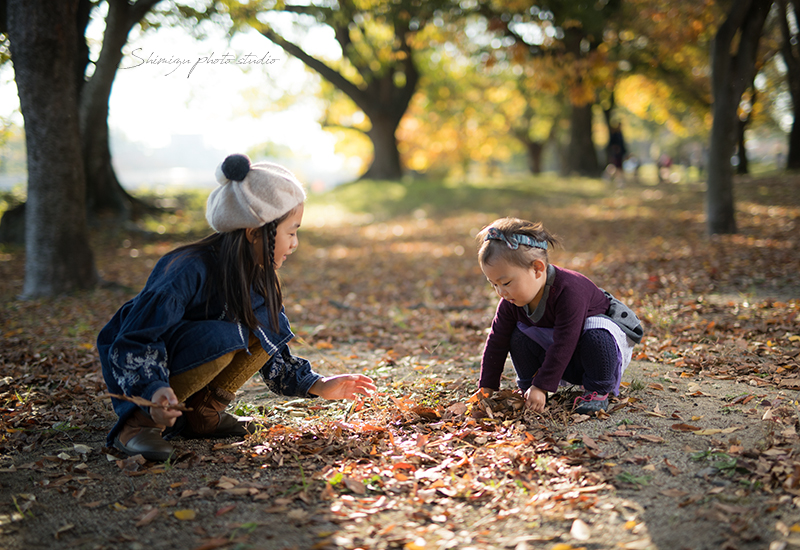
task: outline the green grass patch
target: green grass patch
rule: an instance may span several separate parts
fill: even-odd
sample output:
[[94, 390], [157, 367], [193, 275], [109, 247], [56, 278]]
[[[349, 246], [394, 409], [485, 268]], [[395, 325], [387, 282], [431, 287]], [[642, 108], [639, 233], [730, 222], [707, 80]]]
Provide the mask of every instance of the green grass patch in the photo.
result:
[[522, 208], [529, 211], [535, 207], [561, 206], [572, 201], [597, 199], [607, 194], [606, 183], [599, 179], [575, 177], [565, 178], [550, 174], [536, 176], [506, 176], [475, 182], [418, 179], [399, 181], [385, 181], [363, 180], [341, 185], [327, 192], [309, 197], [309, 208], [319, 208], [336, 204], [353, 214], [369, 214], [373, 220], [385, 220], [422, 211], [429, 217], [477, 211], [501, 213], [518, 212]]

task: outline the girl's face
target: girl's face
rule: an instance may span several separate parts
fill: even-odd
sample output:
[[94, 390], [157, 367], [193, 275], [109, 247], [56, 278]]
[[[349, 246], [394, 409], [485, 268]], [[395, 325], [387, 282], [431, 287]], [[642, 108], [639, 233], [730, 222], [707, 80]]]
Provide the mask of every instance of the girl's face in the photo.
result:
[[277, 226], [274, 251], [274, 264], [276, 269], [280, 268], [286, 259], [297, 247], [299, 243], [297, 232], [301, 225], [304, 209], [304, 205], [300, 204], [286, 219]]
[[[286, 259], [297, 247], [299, 243], [297, 232], [301, 224], [304, 210], [304, 205], [300, 204], [288, 217], [277, 226], [276, 231], [274, 253], [273, 257], [274, 261], [275, 269], [280, 268]], [[259, 265], [264, 265], [263, 256], [263, 245], [261, 241], [261, 228], [253, 228], [247, 230], [246, 234], [248, 241], [252, 244], [254, 254], [256, 261]]]
[[546, 267], [543, 261], [535, 260], [530, 268], [524, 268], [503, 260], [498, 260], [493, 265], [481, 264], [481, 269], [489, 282], [500, 297], [519, 307], [526, 305], [533, 309], [538, 305], [546, 282]]

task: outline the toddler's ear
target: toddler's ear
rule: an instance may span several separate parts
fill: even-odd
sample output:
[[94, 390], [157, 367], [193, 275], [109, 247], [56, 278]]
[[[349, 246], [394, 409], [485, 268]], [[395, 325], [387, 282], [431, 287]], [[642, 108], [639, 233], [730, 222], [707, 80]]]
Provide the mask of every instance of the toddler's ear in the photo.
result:
[[537, 276], [542, 274], [546, 274], [547, 268], [545, 262], [538, 259], [533, 261], [532, 266]]

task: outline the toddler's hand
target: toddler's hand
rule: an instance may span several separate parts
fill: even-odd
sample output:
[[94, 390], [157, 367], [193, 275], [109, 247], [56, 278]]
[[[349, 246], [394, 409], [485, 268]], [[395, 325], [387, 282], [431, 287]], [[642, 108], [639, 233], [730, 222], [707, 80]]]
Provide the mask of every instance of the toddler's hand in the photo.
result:
[[355, 399], [356, 394], [368, 395], [377, 389], [371, 378], [358, 374], [346, 374], [322, 378], [316, 381], [309, 390], [309, 393], [330, 400], [335, 400], [346, 399], [351, 400]]
[[[170, 426], [174, 425], [177, 418], [183, 414], [178, 410], [170, 410], [154, 407], [150, 407], [150, 416], [155, 423], [161, 426]], [[179, 403], [175, 394], [171, 387], [161, 387], [153, 395], [151, 401], [157, 404], [164, 405], [176, 405]]]
[[546, 402], [546, 393], [542, 390], [535, 386], [531, 386], [525, 393], [525, 406], [536, 412], [543, 412]]

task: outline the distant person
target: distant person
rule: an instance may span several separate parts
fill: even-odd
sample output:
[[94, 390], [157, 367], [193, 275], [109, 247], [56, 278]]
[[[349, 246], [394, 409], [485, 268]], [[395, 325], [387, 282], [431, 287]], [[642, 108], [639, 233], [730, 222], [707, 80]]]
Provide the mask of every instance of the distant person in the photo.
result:
[[[298, 245], [297, 233], [303, 217], [305, 191], [293, 174], [281, 166], [270, 163], [251, 164], [245, 155], [230, 155], [215, 171], [219, 186], [208, 197], [206, 217], [215, 233], [197, 242], [179, 248], [165, 255], [156, 265], [141, 292], [121, 308], [100, 332], [97, 345], [106, 383], [111, 394], [144, 398], [162, 407], [142, 407], [124, 399], [111, 399], [119, 420], [108, 435], [108, 444], [129, 455], [141, 454], [146, 460], [163, 461], [174, 455], [174, 447], [164, 439], [179, 435], [192, 438], [243, 437], [255, 429], [248, 420], [224, 412], [240, 387], [259, 371], [268, 388], [280, 394], [298, 396], [318, 396], [328, 399], [353, 399], [357, 393], [366, 395], [376, 388], [369, 377], [357, 374], [323, 377], [312, 370], [308, 361], [291, 355], [287, 344], [293, 337], [283, 306], [281, 286], [276, 273]], [[193, 410], [184, 412], [172, 408], [180, 403]]]
[[581, 274], [549, 263], [547, 250], [560, 242], [539, 223], [512, 218], [501, 218], [482, 230], [477, 237], [480, 243], [478, 258], [482, 271], [500, 298], [482, 356], [478, 395], [488, 397], [498, 390], [507, 354], [511, 355], [519, 390], [524, 394], [526, 406], [535, 411], [544, 411], [547, 392], [556, 392], [561, 381], [583, 386], [584, 394], [575, 399], [574, 411], [585, 415], [608, 409], [608, 394], [618, 394], [622, 375], [630, 361], [634, 344], [641, 341], [643, 331], [638, 319], [632, 311]]
[[621, 123], [617, 122], [610, 127], [609, 141], [607, 147], [609, 170], [612, 179], [621, 178], [624, 182], [624, 177], [623, 164], [627, 151], [624, 138], [622, 132]]
[[639, 183], [640, 163], [639, 158], [635, 155], [629, 155], [627, 159], [623, 162], [623, 168], [626, 172], [630, 172], [632, 174], [634, 183]]
[[658, 157], [657, 164], [657, 168], [658, 182], [662, 183], [670, 181], [671, 173], [672, 159], [667, 153], [663, 153]]

